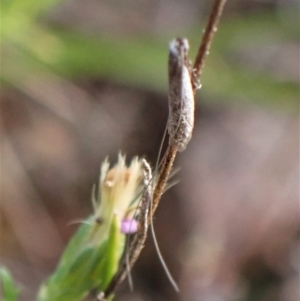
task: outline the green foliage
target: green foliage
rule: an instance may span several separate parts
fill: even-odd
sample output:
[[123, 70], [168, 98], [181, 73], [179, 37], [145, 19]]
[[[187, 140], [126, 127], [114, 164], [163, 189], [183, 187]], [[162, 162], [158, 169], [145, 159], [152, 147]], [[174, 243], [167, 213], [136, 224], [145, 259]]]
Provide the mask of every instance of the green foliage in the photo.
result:
[[0, 268], [0, 282], [2, 286], [2, 295], [3, 293], [1, 300], [4, 301], [14, 301], [18, 300], [18, 298], [20, 291], [19, 289], [14, 282], [12, 277], [10, 273], [7, 269], [3, 268]]
[[82, 224], [72, 239], [64, 253], [56, 270], [41, 288], [38, 294], [37, 301], [80, 301], [94, 289], [96, 289], [100, 292], [104, 290], [117, 270], [120, 257], [123, 249], [125, 236], [119, 230], [116, 218], [114, 218], [109, 231], [104, 237], [107, 238], [95, 244], [88, 241], [89, 233], [94, 230], [93, 228], [99, 226], [94, 220], [94, 218], [90, 218], [86, 223]]
[[[250, 100], [262, 104], [280, 107], [284, 109], [293, 110], [297, 109], [298, 105], [299, 86], [297, 81], [286, 78], [273, 71], [276, 67], [277, 61], [268, 62], [268, 66], [260, 66], [260, 63], [256, 62], [256, 56], [263, 55], [269, 53], [269, 48], [285, 49], [282, 45], [294, 43], [297, 44], [299, 39], [299, 30], [297, 24], [297, 13], [290, 10], [277, 13], [266, 12], [262, 13], [258, 12], [239, 16], [232, 17], [227, 20], [222, 20], [217, 34], [213, 44], [211, 54], [208, 58], [203, 75], [203, 91], [210, 96], [221, 99], [232, 99], [238, 101]], [[191, 40], [196, 42], [199, 38], [196, 30]], [[285, 17], [289, 15], [289, 20], [287, 23]], [[270, 69], [270, 64], [274, 67]]]
[[[93, 188], [92, 198], [94, 209], [94, 214], [81, 224], [78, 230], [73, 236], [61, 258], [57, 268], [47, 281], [41, 287], [38, 293], [37, 301], [79, 301], [86, 297], [91, 291], [104, 292], [118, 269], [119, 263], [125, 247], [125, 239], [126, 235], [121, 231], [122, 227], [122, 221], [126, 218], [134, 219], [134, 213], [139, 200], [136, 196], [140, 191], [142, 178], [142, 163], [137, 157], [133, 158], [129, 166], [126, 165], [126, 157], [119, 153], [118, 162], [112, 169], [107, 159], [102, 163], [101, 170], [97, 191]], [[135, 199], [136, 203], [131, 202]]]
[[[38, 1], [28, 0], [5, 1], [2, 5], [2, 81], [17, 87], [26, 78], [31, 75], [37, 75], [41, 73], [54, 72], [70, 79], [81, 77], [94, 77], [110, 79], [116, 82], [166, 93], [167, 87], [167, 41], [174, 37], [112, 36], [108, 37], [104, 35], [94, 36], [89, 36], [69, 30], [58, 30], [40, 23], [38, 17], [49, 9], [57, 0]], [[271, 44], [281, 44], [291, 41], [297, 43], [299, 39], [299, 34], [296, 11], [290, 11], [254, 13], [244, 16], [230, 16], [227, 20], [223, 18], [213, 44], [212, 50], [205, 67], [202, 80], [203, 87], [201, 101], [208, 99], [232, 99], [238, 101], [250, 100], [262, 104], [279, 105], [284, 108], [296, 108], [298, 103], [298, 84], [294, 81], [285, 78], [281, 78], [266, 68], [253, 68], [251, 60], [237, 59], [243, 52], [259, 53]], [[186, 35], [189, 39], [194, 55], [199, 43], [201, 28], [193, 28], [190, 32], [186, 31]]]

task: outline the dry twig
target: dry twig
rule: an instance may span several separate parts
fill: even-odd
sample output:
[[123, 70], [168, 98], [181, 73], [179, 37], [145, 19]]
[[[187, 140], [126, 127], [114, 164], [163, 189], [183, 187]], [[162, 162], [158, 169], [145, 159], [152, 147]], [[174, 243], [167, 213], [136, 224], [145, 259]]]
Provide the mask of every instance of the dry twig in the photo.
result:
[[[152, 197], [152, 205], [148, 214], [145, 215], [146, 220], [144, 220], [146, 227], [142, 227], [143, 231], [142, 235], [136, 234], [136, 238], [131, 246], [139, 245], [139, 249], [138, 252], [130, 247], [128, 252], [133, 253], [128, 255], [129, 261], [127, 268], [123, 261], [118, 272], [109, 285], [104, 294], [104, 298], [105, 298], [114, 293], [117, 286], [127, 274], [128, 269], [131, 269], [138, 255], [144, 244], [146, 237], [148, 225], [152, 222], [152, 217], [156, 210], [162, 195], [164, 191], [178, 151], [182, 151], [190, 140], [191, 136], [191, 132], [182, 134], [186, 135], [184, 144], [182, 146], [180, 137], [178, 141], [181, 143], [176, 143], [177, 137], [177, 129], [181, 130], [181, 124], [182, 121], [178, 116], [182, 116], [182, 112], [178, 115], [178, 110], [182, 110], [186, 104], [182, 105], [181, 101], [181, 106], [177, 106], [177, 111], [174, 118], [178, 120], [178, 129], [174, 128], [172, 123], [170, 127], [170, 118], [168, 126], [169, 128], [170, 142], [163, 159]], [[212, 8], [211, 12], [194, 64], [192, 70], [187, 64], [187, 55], [188, 45], [186, 40], [180, 39], [174, 40], [177, 52], [175, 54], [177, 61], [174, 63], [176, 71], [180, 70], [181, 77], [183, 73], [182, 69], [189, 68], [190, 83], [183, 83], [183, 85], [190, 85], [192, 94], [195, 94], [197, 89], [199, 89], [199, 81], [204, 66], [205, 58], [207, 57], [214, 35], [217, 30], [217, 26], [223, 10], [226, 0], [216, 0]], [[177, 97], [178, 91], [173, 91], [171, 97]], [[187, 97], [187, 102], [194, 101], [193, 97]], [[175, 88], [175, 90], [182, 90], [182, 86]], [[193, 107], [188, 114], [194, 114]], [[193, 122], [193, 116], [186, 117]], [[174, 55], [170, 46], [170, 56]], [[193, 123], [190, 128], [186, 131], [191, 131], [193, 127]], [[172, 89], [171, 79], [169, 79], [170, 83], [170, 89]], [[169, 68], [169, 77], [170, 75], [170, 66]], [[174, 81], [178, 82], [178, 78]]]

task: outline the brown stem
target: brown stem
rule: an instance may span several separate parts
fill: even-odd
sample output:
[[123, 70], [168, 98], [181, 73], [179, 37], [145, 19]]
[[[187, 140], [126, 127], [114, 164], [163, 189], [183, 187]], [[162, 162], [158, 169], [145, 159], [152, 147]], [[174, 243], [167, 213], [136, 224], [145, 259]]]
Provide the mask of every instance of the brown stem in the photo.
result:
[[[211, 11], [211, 12], [201, 43], [199, 47], [198, 51], [193, 68], [193, 70], [194, 78], [198, 81], [201, 75], [205, 60], [205, 59], [209, 52], [209, 49], [211, 45], [214, 35], [217, 30], [217, 26], [219, 22], [226, 0], [216, 0]], [[194, 80], [193, 81], [193, 86], [194, 92], [196, 91], [197, 87]]]
[[[201, 74], [204, 65], [205, 59], [207, 55], [214, 35], [217, 29], [217, 26], [225, 4], [227, 0], [216, 0], [213, 6], [198, 52], [193, 68], [193, 77], [192, 82], [194, 94], [198, 88], [196, 83]], [[152, 209], [147, 219], [147, 224], [152, 223], [152, 217], [156, 210], [164, 190], [171, 171], [177, 154], [178, 150], [176, 146], [169, 145], [165, 155], [165, 158], [162, 164], [156, 186], [154, 188]], [[106, 291], [102, 296], [103, 299], [99, 296], [99, 300], [103, 300], [106, 297], [113, 293], [126, 274], [124, 265], [119, 271], [119, 272], [114, 278], [108, 287]], [[131, 268], [138, 255], [135, 256], [134, 250], [131, 250], [131, 259], [129, 265], [130, 269]], [[140, 251], [146, 238], [146, 232], [144, 234], [143, 239], [137, 239], [140, 243], [138, 250]]]
[[[207, 54], [213, 39], [214, 35], [217, 30], [217, 26], [221, 16], [226, 0], [216, 0], [212, 8], [210, 16], [197, 54], [193, 68], [193, 74], [194, 78], [199, 78], [201, 74]], [[166, 152], [165, 159], [163, 162], [162, 166], [157, 183], [154, 190], [153, 199], [153, 203], [152, 214], [154, 214], [164, 190], [167, 181], [177, 154], [177, 148], [175, 147], [169, 146]], [[194, 94], [197, 88], [193, 79], [192, 81]]]
[[165, 158], [162, 164], [162, 165], [157, 182], [157, 183], [154, 190], [153, 196], [152, 215], [154, 214], [164, 190], [175, 160], [177, 152], [177, 148], [173, 146], [169, 145], [165, 155]]

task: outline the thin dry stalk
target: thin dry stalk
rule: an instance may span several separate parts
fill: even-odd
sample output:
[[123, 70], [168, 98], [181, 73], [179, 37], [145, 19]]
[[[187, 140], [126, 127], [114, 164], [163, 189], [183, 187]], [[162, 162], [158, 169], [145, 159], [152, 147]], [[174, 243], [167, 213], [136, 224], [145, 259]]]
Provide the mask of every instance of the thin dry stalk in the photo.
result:
[[[199, 86], [195, 82], [199, 81], [204, 65], [205, 59], [207, 57], [209, 49], [211, 45], [214, 35], [217, 30], [217, 26], [219, 22], [226, 0], [216, 0], [212, 8], [208, 22], [196, 57], [192, 72], [192, 83], [194, 95]], [[177, 154], [178, 150], [175, 146], [169, 146], [166, 151], [165, 158], [162, 163], [157, 183], [154, 189], [153, 200], [153, 209], [152, 214], [154, 214], [164, 190]]]
[[198, 87], [195, 84], [200, 78], [204, 65], [205, 60], [209, 52], [210, 47], [215, 33], [216, 33], [218, 24], [223, 11], [226, 0], [216, 0], [211, 11], [211, 13], [201, 42], [193, 67], [193, 75], [195, 80], [196, 78], [196, 81], [192, 81], [194, 93], [195, 93]]
[[[141, 233], [135, 237], [129, 248], [129, 253], [126, 261], [122, 262], [118, 272], [104, 293], [102, 293], [98, 300], [102, 300], [114, 293], [117, 286], [125, 277], [129, 269], [131, 269], [143, 246], [146, 238], [148, 226], [152, 221], [152, 217], [156, 210], [162, 195], [164, 191], [178, 151], [181, 151], [180, 146], [171, 144], [168, 147], [164, 156], [164, 159], [161, 166], [156, 184], [153, 192], [152, 201], [153, 202], [150, 210], [144, 208], [145, 214], [144, 216], [145, 220], [140, 220], [143, 224]], [[221, 16], [226, 0], [216, 0], [213, 5], [207, 25], [191, 72], [191, 84], [194, 95], [199, 87], [199, 81], [204, 65], [205, 60], [208, 54], [214, 35], [217, 30], [217, 26]], [[144, 200], [148, 199], [147, 192], [147, 188], [146, 190]]]

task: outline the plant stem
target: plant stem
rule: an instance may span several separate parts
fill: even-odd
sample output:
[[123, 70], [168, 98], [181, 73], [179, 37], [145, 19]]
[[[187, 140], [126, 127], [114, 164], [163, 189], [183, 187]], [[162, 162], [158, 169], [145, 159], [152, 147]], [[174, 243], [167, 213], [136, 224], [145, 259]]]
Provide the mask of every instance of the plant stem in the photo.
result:
[[[209, 19], [207, 23], [205, 31], [200, 45], [198, 51], [193, 68], [193, 73], [195, 77], [200, 78], [204, 65], [205, 60], [212, 42], [214, 35], [217, 30], [217, 26], [219, 22], [226, 0], [216, 0], [212, 8]], [[177, 148], [175, 147], [169, 146], [166, 152], [164, 161], [163, 161], [156, 186], [155, 187], [153, 197], [153, 203], [152, 214], [154, 214], [164, 190], [175, 160], [177, 153]], [[194, 84], [194, 82], [192, 79], [193, 90], [195, 94], [197, 88]]]
[[[194, 75], [196, 78], [200, 78], [204, 65], [205, 59], [209, 52], [209, 49], [211, 45], [214, 35], [217, 30], [217, 27], [221, 16], [223, 11], [226, 0], [216, 0], [212, 8], [208, 22], [200, 45], [198, 51], [193, 67], [193, 71]], [[196, 91], [197, 87], [192, 82], [193, 86], [194, 92]]]
[[156, 187], [155, 185], [153, 196], [152, 215], [155, 213], [161, 197], [163, 193], [168, 179], [174, 163], [177, 153], [177, 147], [176, 147], [169, 145], [166, 151], [162, 165], [157, 182]]
[[[147, 219], [145, 231], [142, 231], [142, 238], [136, 237], [139, 244], [138, 250], [134, 250], [131, 247], [127, 269], [124, 260], [119, 269], [119, 271], [111, 282], [103, 295], [103, 299], [96, 299], [99, 300], [103, 300], [114, 292], [119, 283], [125, 278], [127, 271], [131, 269], [139, 253], [142, 248], [146, 238], [148, 224], [152, 223], [152, 218], [156, 210], [162, 195], [164, 191], [178, 151], [178, 146], [169, 145], [166, 151], [154, 190], [152, 199], [153, 201], [150, 211], [146, 218]], [[194, 63], [192, 73], [192, 86], [194, 94], [195, 94], [198, 87], [197, 83], [201, 75], [205, 60], [212, 42], [214, 35], [217, 30], [217, 26], [221, 16], [226, 0], [216, 0], [212, 8], [208, 22]]]

